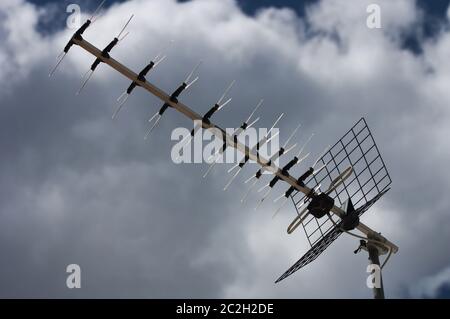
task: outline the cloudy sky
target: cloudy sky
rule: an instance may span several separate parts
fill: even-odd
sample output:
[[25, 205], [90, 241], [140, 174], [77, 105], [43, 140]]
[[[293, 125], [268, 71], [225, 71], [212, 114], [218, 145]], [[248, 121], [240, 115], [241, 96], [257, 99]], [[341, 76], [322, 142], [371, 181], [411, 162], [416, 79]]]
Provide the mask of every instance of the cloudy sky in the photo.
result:
[[[313, 263], [277, 285], [274, 280], [309, 249], [302, 231], [287, 236], [285, 229], [296, 213], [288, 204], [276, 219], [270, 218], [277, 206], [268, 202], [254, 212], [257, 197], [254, 193], [244, 207], [238, 201], [246, 187], [243, 182], [256, 168], [250, 165], [227, 192], [223, 191], [229, 165], [219, 165], [207, 179], [201, 179], [206, 164], [174, 164], [170, 158], [172, 128], [193, 126], [181, 115], [169, 110], [150, 140], [143, 141], [147, 118], [159, 108], [160, 101], [137, 88], [117, 120], [110, 120], [116, 98], [130, 83], [105, 65], [100, 65], [82, 95], [75, 96], [83, 74], [89, 67], [93, 57], [74, 46], [52, 79], [47, 74], [73, 31], [65, 27], [67, 3], [79, 3], [86, 17], [96, 5], [95, 1], [61, 2], [10, 0], [0, 1], [0, 255], [0, 297], [27, 297], [212, 298], [219, 297], [278, 298], [371, 298], [372, 292], [365, 286], [367, 254], [352, 254], [359, 241], [344, 235]], [[231, 79], [237, 79], [232, 102], [215, 120], [223, 127], [236, 127], [261, 97], [265, 99], [260, 126], [267, 127], [281, 111], [288, 115], [279, 125], [283, 140], [299, 122], [303, 124], [299, 139], [312, 132], [316, 133], [311, 151], [316, 152], [341, 136], [358, 119], [364, 115], [376, 139], [393, 179], [392, 190], [363, 217], [363, 221], [400, 246], [399, 253], [391, 258], [383, 273], [387, 297], [450, 297], [450, 198], [449, 148], [450, 120], [450, 12], [447, 1], [434, 1], [432, 6], [423, 1], [360, 0], [282, 1], [273, 6], [271, 1], [200, 0], [177, 2], [173, 0], [144, 0], [115, 3], [110, 1], [101, 16], [85, 34], [86, 40], [103, 48], [119, 30], [130, 14], [135, 13], [128, 38], [114, 49], [111, 55], [137, 72], [170, 39], [175, 40], [166, 60], [147, 78], [166, 91], [172, 91], [200, 59], [204, 61], [200, 69], [200, 80], [181, 99], [201, 114], [215, 102]], [[66, 265], [78, 263], [82, 271], [82, 289], [66, 288]], [[382, 29], [368, 29], [366, 23], [368, 3], [380, 4]], [[299, 176], [307, 166], [292, 171]], [[284, 191], [280, 182], [275, 193]]]

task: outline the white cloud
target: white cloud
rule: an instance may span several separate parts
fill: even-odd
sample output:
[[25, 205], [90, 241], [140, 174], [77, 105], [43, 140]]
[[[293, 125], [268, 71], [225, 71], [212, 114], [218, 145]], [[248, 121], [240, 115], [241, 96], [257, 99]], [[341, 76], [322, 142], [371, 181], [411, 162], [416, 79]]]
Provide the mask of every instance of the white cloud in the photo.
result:
[[[188, 123], [170, 111], [149, 144], [142, 141], [146, 118], [160, 102], [136, 90], [116, 123], [109, 120], [115, 98], [129, 83], [104, 65], [100, 66], [83, 95], [76, 98], [72, 95], [93, 58], [75, 46], [52, 80], [47, 80], [48, 69], [74, 30], [66, 30], [44, 37], [35, 30], [40, 10], [30, 4], [17, 0], [0, 3], [0, 15], [6, 18], [1, 26], [0, 81], [4, 84], [0, 96], [3, 113], [0, 144], [5, 155], [0, 171], [6, 195], [0, 217], [11, 228], [1, 236], [12, 262], [34, 263], [38, 254], [62, 264], [69, 256], [82, 259], [88, 265], [92, 276], [99, 276], [96, 287], [81, 296], [251, 297], [371, 297], [371, 292], [364, 286], [366, 256], [352, 254], [358, 243], [345, 235], [314, 263], [281, 284], [274, 285], [273, 281], [308, 249], [303, 234], [285, 235], [285, 228], [293, 217], [293, 208], [288, 208], [275, 220], [270, 219], [275, 206], [267, 203], [259, 212], [252, 211], [256, 196], [251, 197], [249, 206], [239, 207], [239, 200], [245, 187], [237, 182], [232, 191], [224, 195], [221, 191], [226, 179], [224, 168], [217, 169], [207, 181], [201, 180], [201, 167], [169, 164], [170, 150], [167, 129]], [[304, 125], [302, 136], [317, 132], [312, 149], [313, 155], [332, 142], [361, 116], [366, 116], [394, 180], [393, 190], [362, 219], [400, 245], [400, 251], [385, 268], [387, 294], [396, 297], [414, 280], [446, 265], [449, 256], [442, 253], [449, 238], [448, 200], [445, 195], [450, 189], [448, 174], [442, 169], [449, 161], [448, 141], [450, 68], [446, 62], [450, 48], [450, 34], [445, 28], [435, 39], [425, 42], [423, 55], [415, 55], [402, 46], [402, 36], [421, 22], [422, 14], [412, 1], [378, 1], [382, 9], [382, 31], [366, 28], [366, 1], [322, 0], [308, 9], [306, 18], [298, 18], [292, 10], [268, 8], [251, 17], [244, 14], [233, 0], [178, 3], [172, 0], [128, 1], [112, 6], [85, 32], [85, 38], [100, 48], [106, 45], [118, 31], [131, 13], [136, 15], [130, 26], [131, 34], [112, 51], [114, 57], [137, 71], [171, 39], [176, 40], [167, 60], [148, 78], [167, 91], [172, 90], [199, 59], [204, 59], [200, 81], [182, 99], [200, 113], [205, 111], [232, 78], [239, 80], [233, 91], [233, 105], [218, 117], [219, 123], [235, 127], [261, 97], [266, 99], [261, 126], [268, 125], [278, 112], [285, 111], [290, 115], [281, 126], [283, 139], [300, 120]], [[14, 286], [0, 295], [39, 296], [39, 292]], [[120, 284], [108, 284], [107, 275], [98, 275], [107, 267], [96, 260], [96, 253], [109, 263], [107, 274], [117, 276]], [[60, 294], [50, 272], [45, 295]], [[17, 239], [15, 229], [26, 233], [27, 228], [35, 230], [31, 238]], [[18, 270], [11, 266], [0, 273], [0, 278], [13, 277]], [[17, 246], [27, 247], [27, 253], [16, 256], [13, 252]], [[424, 248], [423, 258], [417, 259], [417, 247]], [[246, 176], [256, 169], [253, 165], [240, 175]], [[438, 249], [427, 249], [431, 241]], [[273, 193], [282, 193], [280, 186]], [[300, 174], [304, 167], [293, 171]]]

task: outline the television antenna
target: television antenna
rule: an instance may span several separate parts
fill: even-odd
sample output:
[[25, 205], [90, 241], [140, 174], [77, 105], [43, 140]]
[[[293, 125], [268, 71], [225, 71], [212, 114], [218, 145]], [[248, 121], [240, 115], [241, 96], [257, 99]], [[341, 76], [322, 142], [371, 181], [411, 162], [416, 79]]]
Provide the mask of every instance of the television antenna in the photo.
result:
[[[210, 158], [212, 162], [203, 177], [207, 176], [227, 147], [232, 147], [244, 154], [244, 159], [229, 171], [238, 170], [224, 188], [228, 188], [247, 162], [251, 160], [262, 166], [254, 176], [267, 172], [273, 175], [272, 180], [259, 191], [269, 188], [259, 203], [265, 200], [275, 185], [280, 181], [287, 183], [289, 188], [274, 200], [285, 199], [278, 212], [290, 197], [297, 211], [297, 215], [288, 227], [288, 233], [292, 233], [301, 225], [311, 246], [310, 250], [275, 281], [280, 282], [314, 260], [335, 240], [344, 233], [360, 239], [360, 245], [356, 251], [367, 250], [370, 263], [380, 266], [379, 255], [388, 254], [381, 268], [385, 265], [390, 256], [398, 251], [398, 247], [382, 235], [361, 222], [359, 217], [365, 212], [389, 190], [391, 180], [377, 146], [364, 118], [360, 119], [338, 142], [324, 151], [309, 169], [296, 179], [288, 171], [305, 160], [307, 156], [302, 154], [307, 143], [311, 140], [311, 136], [293, 159], [281, 168], [275, 164], [275, 159], [287, 154], [293, 147], [288, 147], [288, 143], [295, 134], [297, 128], [275, 157], [266, 159], [259, 154], [259, 148], [275, 136], [271, 132], [283, 115], [279, 116], [270, 130], [258, 143], [250, 148], [238, 140], [239, 135], [257, 122], [260, 118], [252, 119], [262, 102], [258, 103], [248, 118], [231, 135], [210, 120], [211, 116], [231, 100], [222, 102], [234, 82], [228, 88], [220, 99], [203, 117], [179, 100], [179, 95], [197, 81], [198, 77], [192, 78], [200, 65], [201, 61], [195, 66], [178, 88], [169, 95], [146, 79], [147, 73], [164, 59], [165, 55], [159, 54], [137, 74], [111, 56], [109, 51], [129, 34], [122, 35], [134, 15], [130, 17], [119, 33], [102, 51], [83, 38], [83, 33], [94, 21], [104, 2], [103, 0], [92, 16], [74, 33], [58, 58], [57, 64], [48, 75], [52, 76], [72, 46], [77, 45], [95, 57], [95, 61], [88, 72], [78, 92], [82, 90], [98, 65], [104, 63], [120, 73], [131, 81], [130, 87], [118, 99], [119, 104], [113, 114], [114, 119], [135, 87], [141, 87], [162, 101], [163, 105], [149, 120], [152, 124], [145, 135], [146, 139], [157, 125], [168, 108], [174, 109], [196, 123], [200, 123], [201, 128], [209, 130], [218, 138], [223, 141], [222, 147]], [[374, 298], [384, 298], [383, 286], [374, 289]], [[321, 186], [329, 185], [325, 191], [321, 191]], [[357, 234], [352, 231], [357, 230], [362, 234]]]

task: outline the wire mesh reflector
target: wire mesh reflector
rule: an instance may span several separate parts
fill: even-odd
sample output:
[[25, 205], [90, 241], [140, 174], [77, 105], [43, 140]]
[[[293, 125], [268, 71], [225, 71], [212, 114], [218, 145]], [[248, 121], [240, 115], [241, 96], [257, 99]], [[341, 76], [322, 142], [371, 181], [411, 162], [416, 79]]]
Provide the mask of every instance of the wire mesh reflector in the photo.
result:
[[289, 276], [301, 268], [305, 266], [315, 260], [335, 239], [337, 239], [342, 232], [340, 229], [339, 224], [330, 231], [319, 241], [305, 254], [292, 266], [282, 275], [274, 282], [277, 283]]
[[[318, 166], [325, 165], [327, 166], [316, 175], [309, 178], [305, 183], [308, 187], [313, 188], [320, 184], [325, 185], [329, 183], [340, 174], [350, 165], [353, 167], [353, 173], [342, 185], [329, 194], [335, 201], [335, 205], [342, 207], [343, 203], [349, 198], [351, 198], [355, 208], [363, 206], [387, 189], [391, 183], [391, 179], [371, 133], [364, 118], [361, 118], [354, 126], [347, 131], [341, 139], [337, 142], [319, 159]], [[334, 226], [333, 222], [327, 217], [321, 219], [317, 219], [310, 214], [302, 224], [304, 230], [309, 243], [312, 246], [324, 237]], [[294, 192], [291, 197], [297, 210], [306, 197], [303, 193]]]

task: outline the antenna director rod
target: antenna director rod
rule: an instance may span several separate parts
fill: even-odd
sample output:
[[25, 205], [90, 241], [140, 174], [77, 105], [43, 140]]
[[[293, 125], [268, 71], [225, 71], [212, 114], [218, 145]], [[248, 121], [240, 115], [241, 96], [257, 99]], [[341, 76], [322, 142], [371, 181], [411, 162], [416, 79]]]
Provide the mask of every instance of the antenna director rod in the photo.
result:
[[[202, 121], [204, 129], [208, 129], [215, 128], [225, 135], [229, 145], [236, 148], [251, 159], [267, 169], [302, 193], [309, 194], [311, 190], [307, 187], [303, 187], [297, 184], [297, 180], [287, 173], [283, 174], [282, 170], [277, 167], [272, 163], [258, 155], [252, 153], [248, 147], [238, 141], [235, 143], [233, 137], [229, 135], [221, 128], [212, 123], [203, 122], [201, 115], [197, 113], [181, 102], [176, 103], [171, 100], [170, 95], [147, 81], [141, 81], [137, 74], [119, 62], [111, 57], [104, 57], [101, 50], [96, 47], [89, 42], [83, 39], [78, 39], [74, 37], [73, 42], [99, 59], [132, 81], [135, 81], [139, 85], [161, 100], [166, 103], [192, 120]], [[398, 252], [398, 247], [383, 236], [362, 223], [356, 228], [369, 237], [373, 238], [382, 242], [389, 246], [393, 253]], [[334, 206], [331, 211], [340, 217], [346, 214], [340, 207]], [[214, 130], [210, 131], [215, 134]]]

